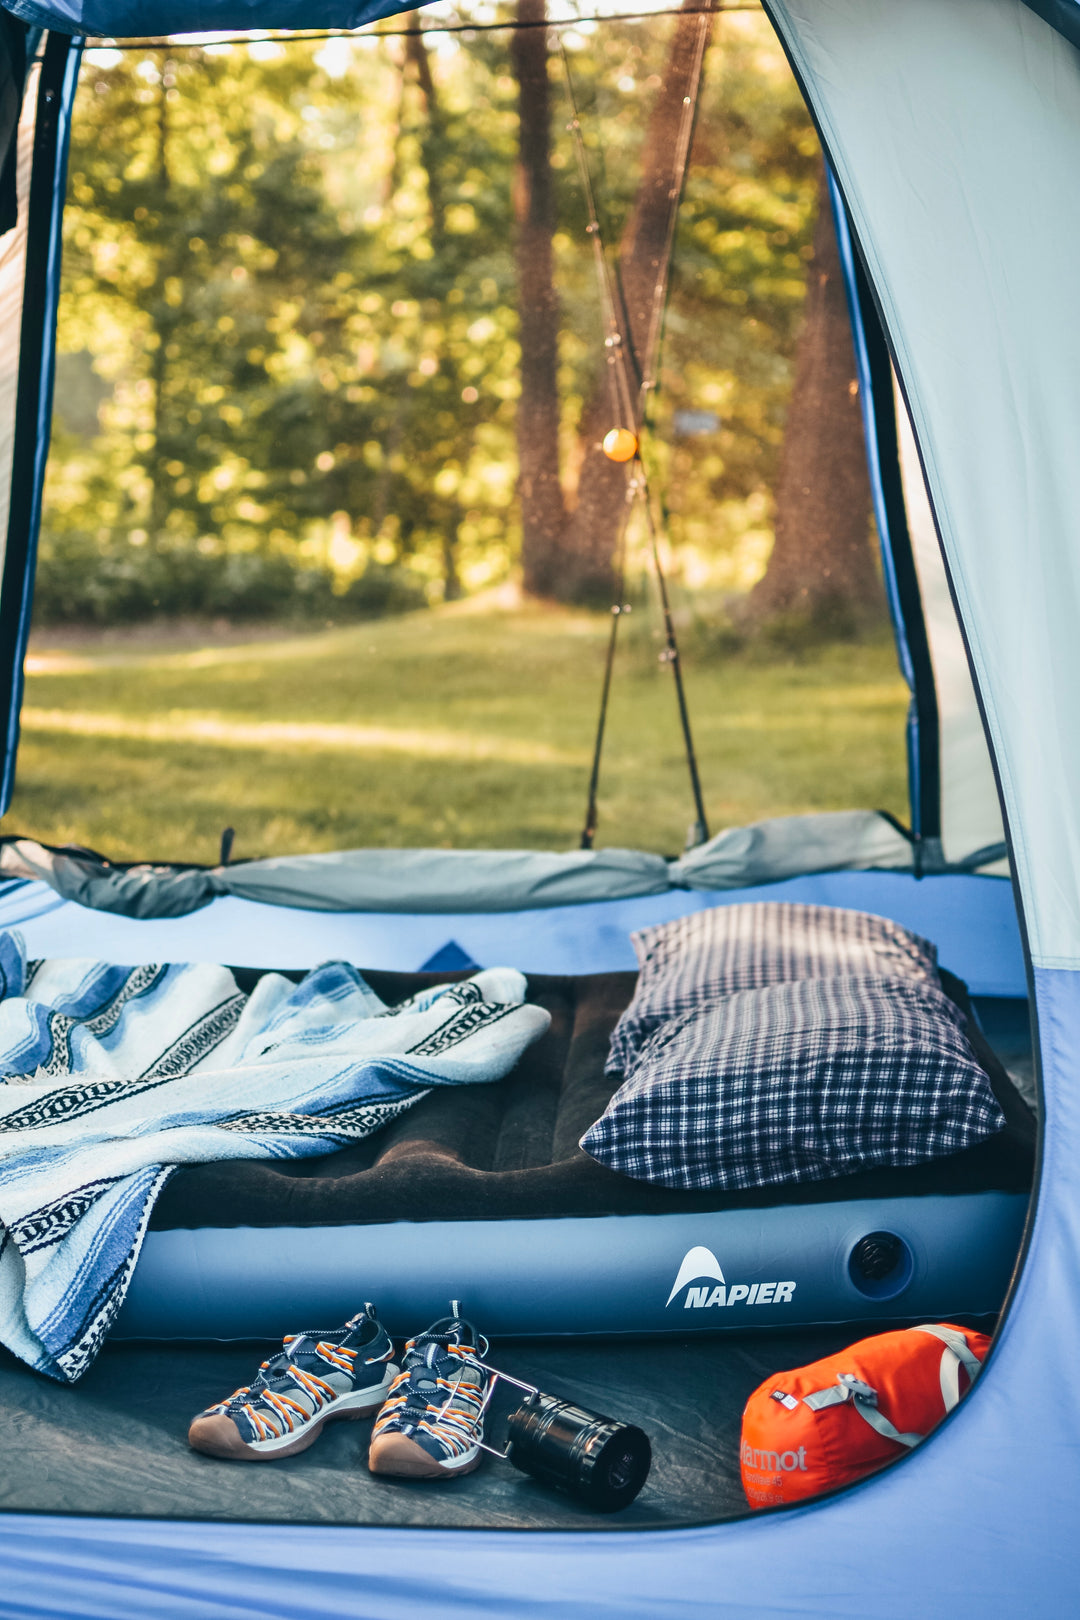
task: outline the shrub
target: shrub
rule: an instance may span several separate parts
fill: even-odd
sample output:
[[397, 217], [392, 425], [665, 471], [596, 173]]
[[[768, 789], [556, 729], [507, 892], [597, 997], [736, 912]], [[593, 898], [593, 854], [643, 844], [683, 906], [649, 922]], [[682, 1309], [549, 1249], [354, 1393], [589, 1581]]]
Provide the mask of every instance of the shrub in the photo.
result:
[[275, 619], [319, 620], [372, 618], [416, 609], [427, 605], [423, 582], [406, 568], [370, 564], [343, 594], [336, 594], [334, 573], [281, 551], [202, 551], [194, 544], [165, 539], [158, 545], [132, 545], [127, 536], [110, 536], [104, 541], [76, 530], [41, 534], [35, 590], [34, 617], [38, 624], [76, 623], [114, 625], [158, 617], [220, 617], [236, 620]]

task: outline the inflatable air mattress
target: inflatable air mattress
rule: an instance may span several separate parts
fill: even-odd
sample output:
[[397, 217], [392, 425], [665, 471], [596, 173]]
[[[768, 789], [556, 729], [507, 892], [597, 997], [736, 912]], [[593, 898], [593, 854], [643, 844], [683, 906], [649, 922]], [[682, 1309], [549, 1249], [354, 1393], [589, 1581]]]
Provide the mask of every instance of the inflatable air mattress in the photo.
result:
[[[1033, 1172], [1035, 1121], [976, 1025], [962, 983], [944, 973], [944, 988], [969, 1015], [969, 1035], [1006, 1114], [1006, 1129], [960, 1154], [907, 1168], [862, 1172], [837, 1180], [735, 1193], [675, 1192], [612, 1173], [581, 1152], [577, 1140], [603, 1110], [614, 1086], [604, 1069], [612, 1028], [634, 990], [634, 973], [529, 978], [529, 997], [553, 1014], [549, 1032], [499, 1084], [437, 1091], [367, 1141], [318, 1160], [218, 1162], [181, 1168], [160, 1195], [114, 1338], [276, 1338], [305, 1319], [315, 1324], [340, 1320], [373, 1297], [392, 1331], [403, 1333], [444, 1310], [452, 1293], [494, 1334], [528, 1336], [691, 1332], [989, 1313], [1000, 1308], [1018, 1251]], [[374, 989], [388, 1002], [463, 974], [369, 974]], [[236, 970], [245, 990], [258, 979], [257, 970]]]

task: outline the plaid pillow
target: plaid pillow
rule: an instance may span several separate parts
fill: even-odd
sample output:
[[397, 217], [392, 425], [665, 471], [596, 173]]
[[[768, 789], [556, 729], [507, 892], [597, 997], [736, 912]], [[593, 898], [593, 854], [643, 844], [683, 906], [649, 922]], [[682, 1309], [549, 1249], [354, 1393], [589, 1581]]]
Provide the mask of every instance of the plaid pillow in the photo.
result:
[[644, 1043], [662, 1023], [731, 992], [797, 980], [839, 976], [895, 978], [938, 986], [935, 946], [890, 920], [854, 910], [786, 902], [762, 902], [713, 907], [632, 935], [640, 966], [635, 994], [614, 1031], [606, 1072], [628, 1074]]
[[963, 1016], [941, 991], [913, 980], [832, 977], [739, 991], [667, 1023], [646, 1045], [633, 1072], [580, 1143], [600, 1163], [631, 1177], [679, 1189], [739, 1189], [826, 1179], [874, 1166], [903, 1166], [958, 1152], [1004, 1127], [1005, 1118], [964, 1034]]

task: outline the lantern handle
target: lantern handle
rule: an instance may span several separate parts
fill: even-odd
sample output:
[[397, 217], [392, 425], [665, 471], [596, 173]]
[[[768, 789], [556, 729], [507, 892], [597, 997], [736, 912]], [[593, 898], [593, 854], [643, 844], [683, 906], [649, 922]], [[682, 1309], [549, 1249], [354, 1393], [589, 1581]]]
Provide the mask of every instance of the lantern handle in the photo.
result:
[[[461, 1357], [466, 1364], [491, 1375], [491, 1379], [485, 1391], [477, 1418], [481, 1423], [492, 1399], [496, 1383], [500, 1380], [526, 1392], [530, 1401], [541, 1393], [538, 1388], [515, 1378], [474, 1357]], [[510, 1446], [501, 1451], [486, 1444], [482, 1440], [477, 1442], [480, 1448], [501, 1460], [510, 1460]]]

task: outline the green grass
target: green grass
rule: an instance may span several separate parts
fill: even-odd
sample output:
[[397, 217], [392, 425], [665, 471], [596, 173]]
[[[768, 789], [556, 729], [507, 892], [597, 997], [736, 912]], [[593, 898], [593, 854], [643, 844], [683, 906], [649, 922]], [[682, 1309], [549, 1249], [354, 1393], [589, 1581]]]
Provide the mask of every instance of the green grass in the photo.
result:
[[[222, 645], [169, 641], [36, 638], [29, 666], [17, 789], [3, 831], [88, 844], [118, 858], [215, 860], [222, 827], [236, 826], [238, 857], [370, 845], [575, 847], [582, 819], [608, 618], [541, 608], [470, 611], [457, 607], [345, 629]], [[712, 830], [775, 814], [857, 806], [906, 810], [903, 722], [906, 698], [889, 641], [821, 647], [792, 661], [774, 663], [691, 648], [683, 660]], [[641, 624], [620, 656], [611, 708], [601, 789], [599, 842], [677, 852], [693, 815], [670, 674], [659, 666]]]

